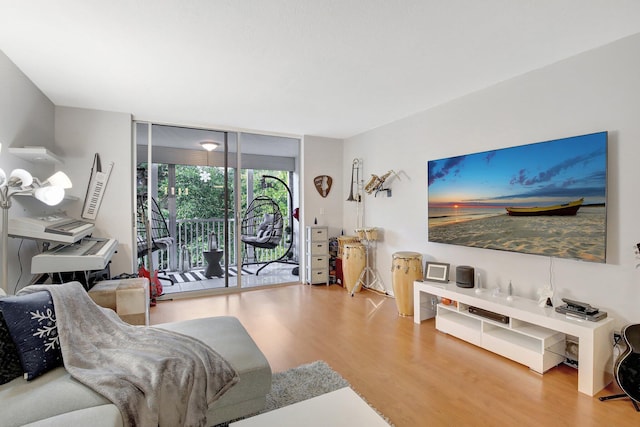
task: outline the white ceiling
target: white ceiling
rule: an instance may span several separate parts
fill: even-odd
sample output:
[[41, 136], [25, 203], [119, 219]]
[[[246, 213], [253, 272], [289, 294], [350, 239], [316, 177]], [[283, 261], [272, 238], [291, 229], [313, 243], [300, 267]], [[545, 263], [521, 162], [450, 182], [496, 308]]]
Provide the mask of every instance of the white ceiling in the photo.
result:
[[132, 113], [138, 119], [198, 126], [247, 129], [290, 135], [313, 135], [342, 138], [352, 136], [609, 42], [640, 32], [640, 0], [175, 0], [0, 0], [0, 49], [57, 105]]

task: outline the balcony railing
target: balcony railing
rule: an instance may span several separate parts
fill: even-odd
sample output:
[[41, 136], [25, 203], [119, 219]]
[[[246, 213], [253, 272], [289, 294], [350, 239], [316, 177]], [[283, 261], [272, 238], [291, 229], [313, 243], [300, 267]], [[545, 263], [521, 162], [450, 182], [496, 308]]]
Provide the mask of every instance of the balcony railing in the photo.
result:
[[[224, 223], [224, 219], [216, 218], [209, 219], [191, 219], [177, 220], [176, 253], [178, 259], [174, 265], [178, 265], [180, 253], [186, 247], [190, 255], [192, 268], [200, 267], [204, 267], [205, 263], [203, 255], [203, 251], [208, 251], [210, 246], [210, 238], [215, 238], [216, 245], [218, 249], [223, 250]], [[232, 218], [229, 222], [229, 248], [228, 253], [230, 265], [236, 265], [235, 252], [235, 222]]]
[[[209, 250], [209, 242], [213, 233], [219, 250], [224, 250], [224, 218], [212, 218], [210, 219], [185, 219], [176, 221], [177, 231], [174, 250], [164, 251], [157, 251], [158, 258], [155, 262], [164, 270], [180, 270], [181, 253], [185, 247], [189, 254], [191, 268], [204, 268], [206, 263], [202, 252]], [[243, 263], [260, 263], [280, 258], [285, 254], [289, 247], [288, 239], [292, 238], [291, 233], [285, 232], [278, 246], [273, 249], [261, 249], [243, 245], [241, 253]], [[235, 220], [231, 219], [229, 223], [228, 255], [230, 266], [237, 266], [236, 251]]]

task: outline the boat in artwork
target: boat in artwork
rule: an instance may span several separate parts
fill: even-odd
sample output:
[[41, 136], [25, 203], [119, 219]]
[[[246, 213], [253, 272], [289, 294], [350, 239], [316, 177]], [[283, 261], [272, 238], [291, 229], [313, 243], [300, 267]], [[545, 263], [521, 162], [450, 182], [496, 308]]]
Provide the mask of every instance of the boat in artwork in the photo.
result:
[[580, 199], [563, 204], [539, 207], [507, 207], [505, 208], [509, 216], [571, 216], [576, 215], [579, 209], [583, 205], [584, 198], [580, 198]]

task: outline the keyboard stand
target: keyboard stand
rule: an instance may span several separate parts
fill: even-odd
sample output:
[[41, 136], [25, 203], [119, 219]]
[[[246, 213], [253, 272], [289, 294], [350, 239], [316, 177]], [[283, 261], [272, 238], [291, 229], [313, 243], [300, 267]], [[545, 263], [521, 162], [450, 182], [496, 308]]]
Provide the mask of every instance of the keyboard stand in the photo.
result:
[[110, 262], [103, 270], [95, 270], [66, 272], [43, 273], [35, 277], [35, 278], [32, 284], [42, 284], [48, 282], [52, 284], [61, 284], [73, 281], [79, 281], [87, 291], [98, 281], [109, 280], [111, 279], [110, 268]]

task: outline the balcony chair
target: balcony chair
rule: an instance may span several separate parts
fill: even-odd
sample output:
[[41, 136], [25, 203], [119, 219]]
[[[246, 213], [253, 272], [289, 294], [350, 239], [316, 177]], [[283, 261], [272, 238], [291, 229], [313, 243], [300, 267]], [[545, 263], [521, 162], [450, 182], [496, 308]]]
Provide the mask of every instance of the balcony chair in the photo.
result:
[[[241, 227], [241, 238], [242, 242], [255, 248], [270, 250], [275, 249], [281, 242], [283, 235], [283, 216], [276, 202], [272, 199], [266, 196], [257, 196], [250, 204], [242, 220]], [[256, 276], [264, 267], [273, 262], [278, 262], [282, 257], [268, 261], [256, 272]], [[243, 262], [243, 265], [251, 263]], [[256, 265], [262, 262], [255, 262]]]
[[[151, 219], [149, 220], [147, 208], [147, 195], [138, 195], [137, 200], [137, 256], [142, 265], [145, 255], [148, 259], [148, 268], [149, 272], [154, 272], [152, 253], [159, 250], [168, 250], [175, 242], [168, 229], [166, 221], [155, 199], [151, 198]], [[173, 280], [166, 276], [158, 276], [158, 279], [168, 283], [170, 286], [174, 284]]]
[[247, 235], [242, 235], [242, 241], [256, 247], [266, 249], [272, 249], [277, 247], [282, 237], [282, 218], [274, 219], [274, 214], [265, 214], [263, 220], [257, 228], [256, 234], [251, 236]]

